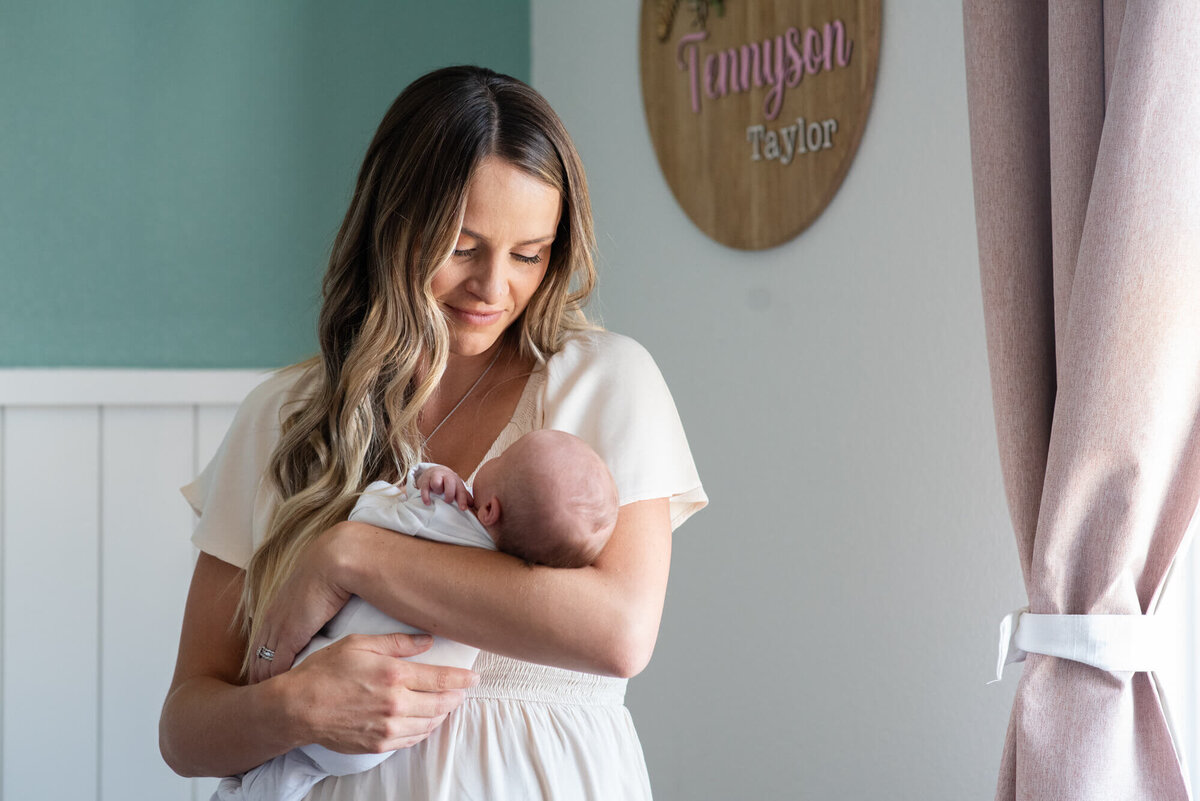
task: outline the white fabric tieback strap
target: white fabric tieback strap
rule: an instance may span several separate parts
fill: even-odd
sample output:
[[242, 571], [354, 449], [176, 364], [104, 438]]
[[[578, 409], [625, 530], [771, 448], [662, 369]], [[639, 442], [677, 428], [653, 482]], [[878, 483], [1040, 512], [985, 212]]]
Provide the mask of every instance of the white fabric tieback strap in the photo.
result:
[[1106, 671], [1148, 672], [1159, 669], [1169, 657], [1169, 629], [1157, 615], [1091, 615], [1033, 614], [1025, 607], [1009, 614], [1001, 621], [996, 678], [992, 683], [1000, 680], [1004, 666], [1010, 663], [1024, 661], [1028, 653], [1044, 654], [1084, 663]]

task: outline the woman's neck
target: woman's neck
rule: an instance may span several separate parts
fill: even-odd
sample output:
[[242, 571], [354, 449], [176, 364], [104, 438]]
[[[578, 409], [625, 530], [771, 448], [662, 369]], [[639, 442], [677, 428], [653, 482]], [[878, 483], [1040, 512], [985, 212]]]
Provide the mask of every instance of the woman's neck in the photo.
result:
[[436, 389], [422, 410], [419, 426], [423, 434], [427, 436], [458, 406], [469, 400], [471, 395], [482, 394], [492, 382], [493, 374], [500, 372], [512, 359], [504, 353], [504, 346], [501, 340], [484, 352], [469, 356], [450, 354], [445, 368]]
[[467, 356], [450, 353], [448, 357], [446, 366], [439, 384], [439, 393], [446, 389], [452, 390], [459, 385], [468, 386], [478, 378], [489, 365], [497, 366], [506, 359], [503, 340], [498, 340], [491, 348], [478, 354]]
[[418, 423], [419, 430], [426, 439], [424, 458], [448, 466], [466, 478], [484, 457], [494, 441], [512, 417], [526, 383], [527, 378], [531, 367], [510, 348], [493, 348], [484, 353], [469, 357], [454, 357], [454, 364], [449, 364], [435, 393], [423, 408]]

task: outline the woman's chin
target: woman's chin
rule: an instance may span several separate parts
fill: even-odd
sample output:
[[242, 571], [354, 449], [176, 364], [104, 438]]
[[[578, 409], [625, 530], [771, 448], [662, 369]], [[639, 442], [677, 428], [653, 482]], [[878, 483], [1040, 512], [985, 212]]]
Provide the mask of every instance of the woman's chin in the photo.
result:
[[499, 333], [481, 333], [456, 337], [452, 336], [449, 349], [451, 354], [458, 357], [468, 357], [478, 356], [487, 352], [495, 346], [500, 338]]

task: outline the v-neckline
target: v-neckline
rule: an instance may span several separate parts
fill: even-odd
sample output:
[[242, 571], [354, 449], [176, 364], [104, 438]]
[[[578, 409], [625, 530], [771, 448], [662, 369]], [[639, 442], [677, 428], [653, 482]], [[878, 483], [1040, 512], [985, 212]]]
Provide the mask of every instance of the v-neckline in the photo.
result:
[[[486, 462], [500, 454], [512, 442], [504, 442], [514, 425], [518, 426], [533, 413], [533, 404], [535, 397], [537, 386], [544, 379], [545, 373], [544, 366], [538, 365], [527, 377], [516, 405], [510, 418], [497, 434], [480, 460], [464, 479], [468, 487], [472, 486], [476, 474], [481, 466]], [[521, 434], [528, 433], [522, 430]]]

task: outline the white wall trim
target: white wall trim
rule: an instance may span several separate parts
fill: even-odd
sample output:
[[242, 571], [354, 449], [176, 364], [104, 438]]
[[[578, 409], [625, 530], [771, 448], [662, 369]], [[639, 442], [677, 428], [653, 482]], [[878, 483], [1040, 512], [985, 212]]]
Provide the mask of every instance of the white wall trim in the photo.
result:
[[169, 405], [237, 404], [256, 386], [272, 373], [268, 370], [201, 370], [16, 368], [0, 369], [0, 406]]

